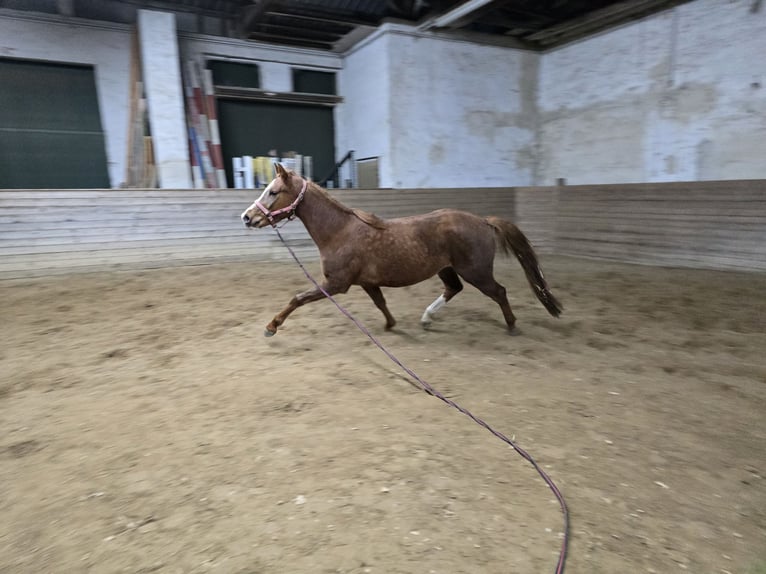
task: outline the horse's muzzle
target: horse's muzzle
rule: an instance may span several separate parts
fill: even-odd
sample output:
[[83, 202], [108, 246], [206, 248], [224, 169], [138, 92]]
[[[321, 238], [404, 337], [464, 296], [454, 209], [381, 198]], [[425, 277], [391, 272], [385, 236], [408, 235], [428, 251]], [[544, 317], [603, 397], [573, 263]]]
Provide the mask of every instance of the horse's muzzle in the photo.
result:
[[252, 217], [246, 212], [241, 215], [242, 221], [247, 228], [258, 228], [263, 226], [264, 222], [264, 218], [258, 216]]
[[248, 222], [244, 222], [245, 227], [249, 229], [262, 229], [268, 227], [270, 224], [266, 218], [257, 217], [252, 219]]

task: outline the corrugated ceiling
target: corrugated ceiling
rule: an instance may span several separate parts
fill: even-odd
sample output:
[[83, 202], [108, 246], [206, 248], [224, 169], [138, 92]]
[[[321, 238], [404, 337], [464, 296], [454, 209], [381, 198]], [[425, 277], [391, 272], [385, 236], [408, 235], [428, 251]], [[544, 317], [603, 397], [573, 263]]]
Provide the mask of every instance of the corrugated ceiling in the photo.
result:
[[198, 31], [238, 37], [264, 42], [342, 52], [386, 22], [404, 22], [446, 34], [469, 36], [479, 41], [536, 50], [545, 50], [672, 7], [690, 0], [79, 0], [0, 0], [0, 8], [27, 10], [107, 21], [132, 22], [139, 8], [167, 10], [184, 13]]

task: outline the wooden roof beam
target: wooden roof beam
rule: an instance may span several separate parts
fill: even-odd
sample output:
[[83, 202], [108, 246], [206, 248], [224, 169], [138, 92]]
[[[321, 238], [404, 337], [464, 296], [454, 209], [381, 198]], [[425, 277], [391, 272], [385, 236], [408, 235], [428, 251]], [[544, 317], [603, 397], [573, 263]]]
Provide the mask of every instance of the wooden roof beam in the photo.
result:
[[543, 45], [549, 46], [570, 41], [610, 27], [688, 2], [690, 0], [625, 0], [625, 1], [591, 12], [581, 17], [572, 19], [557, 25], [551, 26], [533, 34], [525, 36], [526, 40], [537, 42]]
[[469, 0], [465, 2], [441, 15], [430, 19], [419, 27], [422, 29], [454, 27], [458, 21], [466, 21], [470, 14], [480, 9], [485, 7], [496, 0]]

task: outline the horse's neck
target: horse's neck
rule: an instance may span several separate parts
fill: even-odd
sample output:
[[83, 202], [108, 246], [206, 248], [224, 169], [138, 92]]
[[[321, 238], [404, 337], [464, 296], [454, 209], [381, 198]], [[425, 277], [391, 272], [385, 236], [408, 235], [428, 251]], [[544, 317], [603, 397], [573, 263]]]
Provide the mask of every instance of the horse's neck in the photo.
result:
[[301, 220], [312, 238], [320, 250], [338, 237], [338, 233], [356, 219], [352, 214], [345, 211], [320, 190], [309, 187], [297, 215]]

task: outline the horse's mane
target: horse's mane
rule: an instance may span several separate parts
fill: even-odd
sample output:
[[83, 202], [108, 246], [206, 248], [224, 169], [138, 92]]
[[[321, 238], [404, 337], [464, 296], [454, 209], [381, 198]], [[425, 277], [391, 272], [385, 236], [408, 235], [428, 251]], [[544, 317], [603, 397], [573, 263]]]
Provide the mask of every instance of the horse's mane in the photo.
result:
[[348, 207], [330, 194], [329, 192], [314, 182], [310, 181], [309, 183], [309, 187], [320, 193], [337, 208], [343, 212], [354, 216], [363, 222], [377, 229], [382, 229], [386, 228], [386, 221], [372, 213], [362, 210]]

